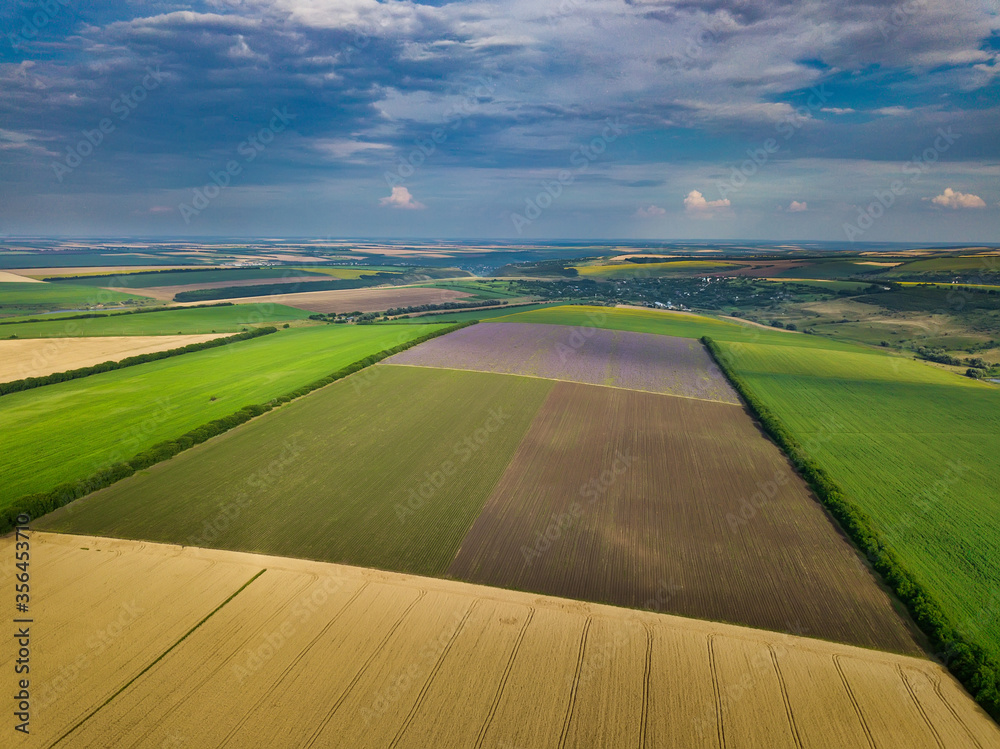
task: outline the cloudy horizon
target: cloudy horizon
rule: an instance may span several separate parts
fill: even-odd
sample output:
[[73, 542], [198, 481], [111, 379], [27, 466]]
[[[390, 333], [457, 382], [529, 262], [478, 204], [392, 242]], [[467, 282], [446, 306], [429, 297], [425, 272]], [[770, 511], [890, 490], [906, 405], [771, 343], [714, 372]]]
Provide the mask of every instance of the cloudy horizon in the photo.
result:
[[929, 0], [789, 3], [758, 0], [559, 0], [537, 3], [224, 0], [87, 5], [65, 0], [38, 0], [5, 7], [0, 74], [0, 234], [214, 236], [476, 237], [526, 241], [564, 238], [711, 239], [940, 242], [995, 242], [1000, 224], [1000, 63], [1000, 16], [984, 2]]

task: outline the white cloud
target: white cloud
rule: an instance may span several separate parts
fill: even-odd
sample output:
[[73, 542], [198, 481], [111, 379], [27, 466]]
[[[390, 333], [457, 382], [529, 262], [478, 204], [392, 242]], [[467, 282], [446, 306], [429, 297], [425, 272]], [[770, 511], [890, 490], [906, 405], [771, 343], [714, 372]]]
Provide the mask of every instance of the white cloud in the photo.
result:
[[648, 206], [642, 206], [635, 211], [634, 216], [638, 218], [653, 218], [662, 216], [666, 214], [666, 209], [652, 204]]
[[702, 193], [696, 190], [691, 190], [685, 198], [683, 202], [687, 213], [694, 218], [711, 217], [718, 210], [729, 208], [731, 204], [729, 199], [723, 199], [711, 201], [707, 201], [704, 197]]
[[403, 186], [396, 186], [392, 188], [391, 195], [380, 199], [379, 204], [382, 206], [387, 206], [400, 209], [407, 209], [412, 210], [425, 209], [425, 205], [415, 200], [407, 188]]
[[799, 202], [801, 201], [792, 200], [787, 209], [790, 212], [802, 212], [807, 211], [808, 207], [805, 201]]
[[891, 106], [889, 107], [884, 107], [872, 110], [872, 113], [885, 116], [899, 116], [908, 113], [910, 110], [903, 106]]
[[336, 159], [346, 159], [360, 152], [386, 150], [390, 148], [387, 144], [342, 138], [330, 138], [328, 139], [317, 139], [312, 144], [314, 148]]
[[844, 108], [836, 107], [825, 107], [820, 109], [821, 112], [835, 114], [835, 115], [850, 114], [857, 112], [855, 109], [848, 107]]
[[986, 208], [986, 203], [982, 198], [976, 195], [969, 193], [963, 193], [947, 187], [942, 194], [930, 199], [933, 204], [953, 209], [970, 208]]

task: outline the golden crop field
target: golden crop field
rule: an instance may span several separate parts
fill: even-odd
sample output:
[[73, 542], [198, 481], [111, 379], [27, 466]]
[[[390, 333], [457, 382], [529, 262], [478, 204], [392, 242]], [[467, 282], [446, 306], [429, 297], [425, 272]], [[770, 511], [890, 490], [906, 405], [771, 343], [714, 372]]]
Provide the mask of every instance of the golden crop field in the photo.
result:
[[108, 361], [117, 361], [131, 356], [168, 350], [223, 337], [219, 334], [198, 334], [194, 335], [82, 337], [70, 338], [48, 338], [5, 340], [0, 341], [0, 383], [30, 377], [37, 377], [98, 364]]
[[[32, 533], [32, 690], [31, 747], [246, 747], [725, 747], [987, 747], [1000, 745], [1000, 732], [941, 667], [927, 660], [727, 625], [361, 568], [249, 554], [79, 536]], [[10, 669], [17, 652], [11, 642], [0, 650], [0, 669]], [[1, 570], [4, 594], [13, 594], [13, 568]], [[2, 559], [13, 559], [12, 538], [0, 540]]]

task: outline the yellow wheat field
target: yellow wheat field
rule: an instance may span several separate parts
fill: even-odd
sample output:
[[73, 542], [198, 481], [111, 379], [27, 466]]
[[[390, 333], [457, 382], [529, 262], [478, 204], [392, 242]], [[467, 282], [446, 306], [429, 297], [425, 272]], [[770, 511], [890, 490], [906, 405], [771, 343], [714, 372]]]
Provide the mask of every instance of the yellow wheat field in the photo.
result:
[[[676, 747], [1000, 747], [1000, 731], [943, 669], [930, 661], [764, 631], [394, 573], [258, 555], [86, 537], [31, 533], [31, 607], [30, 736], [5, 728], [6, 746], [125, 747], [391, 747], [395, 748]], [[13, 538], [0, 539], [1, 600], [14, 601]], [[12, 679], [16, 645], [8, 637], [0, 648], [0, 672]]]
[[219, 334], [198, 334], [194, 335], [126, 336], [19, 339], [0, 341], [0, 382], [42, 376], [111, 361], [117, 361], [131, 356], [162, 351], [223, 337]]

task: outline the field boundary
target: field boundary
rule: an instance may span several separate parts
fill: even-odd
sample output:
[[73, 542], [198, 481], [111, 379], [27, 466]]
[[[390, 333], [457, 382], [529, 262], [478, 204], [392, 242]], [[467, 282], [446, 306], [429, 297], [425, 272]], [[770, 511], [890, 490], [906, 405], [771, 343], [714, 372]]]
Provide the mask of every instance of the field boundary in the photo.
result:
[[127, 461], [113, 464], [97, 471], [86, 478], [62, 484], [47, 492], [24, 495], [3, 509], [0, 515], [0, 534], [6, 534], [16, 526], [18, 514], [26, 514], [33, 520], [71, 502], [170, 458], [179, 453], [265, 413], [280, 405], [291, 401], [361, 370], [397, 353], [436, 337], [473, 324], [479, 321], [469, 321], [429, 332], [410, 341], [376, 353], [350, 364], [323, 378], [261, 404], [248, 405], [228, 416], [211, 421], [174, 439], [156, 444]]
[[823, 468], [809, 456], [791, 433], [777, 417], [749, 387], [747, 383], [734, 369], [719, 345], [706, 335], [701, 340], [717, 364], [743, 399], [768, 436], [775, 441], [859, 551], [863, 554], [906, 607], [914, 621], [929, 639], [935, 657], [947, 667], [994, 720], [1000, 722], [1000, 665], [983, 648], [963, 637], [950, 621], [937, 601], [901, 564], [897, 555], [875, 528], [871, 518], [847, 496]]
[[692, 400], [740, 408], [740, 404], [686, 395], [630, 388], [617, 385], [609, 385], [601, 383], [592, 383], [553, 377], [548, 377], [540, 375], [489, 371], [438, 365], [401, 363], [391, 362], [384, 366], [407, 367], [422, 369], [435, 369], [462, 372], [475, 372], [515, 377], [520, 377], [596, 387], [643, 393], [654, 395]]
[[267, 326], [242, 333], [157, 352], [136, 355], [116, 361], [108, 361], [98, 364], [38, 377], [32, 377], [0, 383], [0, 396], [48, 385], [78, 379], [100, 373], [122, 369], [128, 367], [247, 340], [277, 332], [277, 327]]

